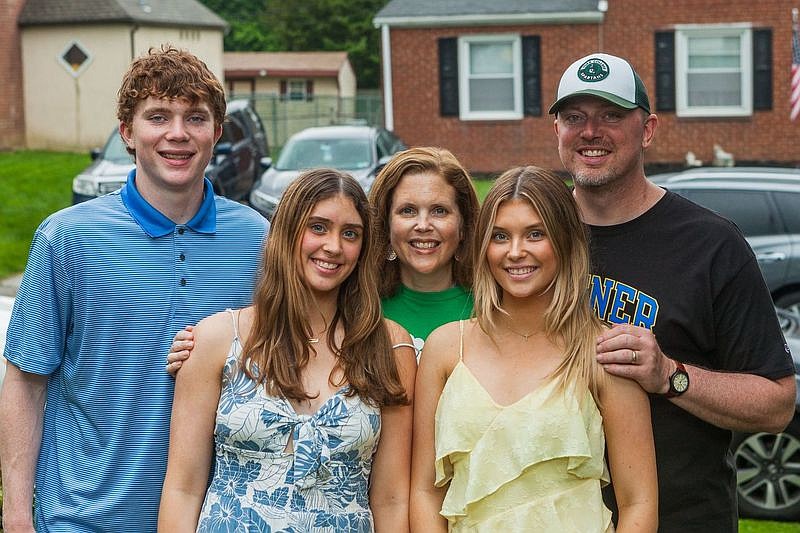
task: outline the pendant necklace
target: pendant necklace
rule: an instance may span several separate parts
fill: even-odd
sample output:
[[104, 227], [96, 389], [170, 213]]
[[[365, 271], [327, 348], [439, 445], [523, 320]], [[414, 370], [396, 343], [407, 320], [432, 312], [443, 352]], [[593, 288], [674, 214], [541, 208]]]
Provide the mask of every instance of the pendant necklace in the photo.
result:
[[536, 331], [526, 334], [521, 333], [513, 329], [507, 324], [504, 326], [511, 332], [523, 338], [523, 340], [527, 342], [528, 339], [536, 333]]
[[327, 331], [328, 327], [326, 326], [317, 336], [313, 337], [308, 337], [306, 341], [310, 344], [318, 344], [320, 341], [321, 336]]

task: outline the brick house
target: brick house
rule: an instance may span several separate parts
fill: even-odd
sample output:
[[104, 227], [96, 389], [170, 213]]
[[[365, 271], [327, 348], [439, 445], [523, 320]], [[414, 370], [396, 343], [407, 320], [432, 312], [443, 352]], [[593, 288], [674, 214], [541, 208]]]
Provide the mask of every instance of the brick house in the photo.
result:
[[496, 0], [488, 3], [471, 0], [390, 0], [373, 21], [382, 30], [382, 57], [386, 124], [410, 145], [439, 145], [451, 149], [471, 171], [495, 173], [518, 164], [532, 164], [562, 170], [548, 107], [553, 102], [560, 75], [573, 60], [597, 50], [627, 57], [642, 77], [660, 121], [655, 143], [646, 154], [649, 169], [683, 166], [689, 151], [708, 165], [712, 159], [714, 143], [733, 154], [737, 164], [756, 163], [797, 165], [800, 161], [800, 123], [789, 119], [789, 99], [793, 2], [786, 0], [745, 1], [741, 0], [673, 0], [669, 3], [651, 0]]
[[2, 84], [0, 88], [0, 149], [16, 148], [22, 145], [24, 141], [24, 122], [21, 56], [19, 30], [16, 23], [17, 17], [24, 4], [24, 0], [7, 0], [0, 5], [0, 72], [4, 73]]

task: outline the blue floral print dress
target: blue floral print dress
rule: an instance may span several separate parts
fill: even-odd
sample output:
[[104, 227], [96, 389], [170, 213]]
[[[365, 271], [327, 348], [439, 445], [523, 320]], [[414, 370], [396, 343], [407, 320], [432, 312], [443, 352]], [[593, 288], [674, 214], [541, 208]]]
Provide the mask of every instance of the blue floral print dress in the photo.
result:
[[214, 473], [201, 510], [197, 532], [288, 533], [372, 532], [374, 528], [368, 500], [369, 477], [381, 427], [380, 409], [364, 402], [357, 396], [346, 396], [347, 388], [341, 389], [324, 403], [314, 415], [297, 414], [287, 399], [267, 395], [264, 387], [249, 379], [240, 368], [241, 346], [236, 332], [224, 367], [221, 394], [216, 416]]

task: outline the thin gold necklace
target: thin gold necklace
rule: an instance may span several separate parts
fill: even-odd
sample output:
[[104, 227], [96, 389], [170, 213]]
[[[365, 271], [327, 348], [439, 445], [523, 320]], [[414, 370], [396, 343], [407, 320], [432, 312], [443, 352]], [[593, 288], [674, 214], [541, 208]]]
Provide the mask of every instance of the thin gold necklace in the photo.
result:
[[511, 332], [523, 338], [523, 340], [527, 342], [528, 339], [536, 333], [536, 331], [532, 331], [532, 332], [527, 334], [521, 333], [517, 331], [512, 328], [507, 324], [505, 324], [505, 327]]
[[310, 344], [316, 344], [320, 342], [320, 339], [323, 334], [327, 331], [328, 327], [327, 325], [316, 337], [308, 337], [306, 341]]

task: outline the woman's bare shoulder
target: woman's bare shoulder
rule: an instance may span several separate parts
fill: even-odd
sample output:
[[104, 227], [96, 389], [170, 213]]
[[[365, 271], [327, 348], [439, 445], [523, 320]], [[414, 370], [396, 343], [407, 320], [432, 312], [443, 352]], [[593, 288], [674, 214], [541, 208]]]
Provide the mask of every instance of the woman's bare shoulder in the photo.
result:
[[248, 332], [251, 312], [249, 308], [239, 310], [225, 310], [206, 317], [197, 324], [194, 329], [194, 337], [195, 347], [191, 356], [187, 361], [194, 359], [196, 355], [201, 354], [208, 356], [220, 356], [224, 359], [238, 331], [241, 338], [244, 325]]

